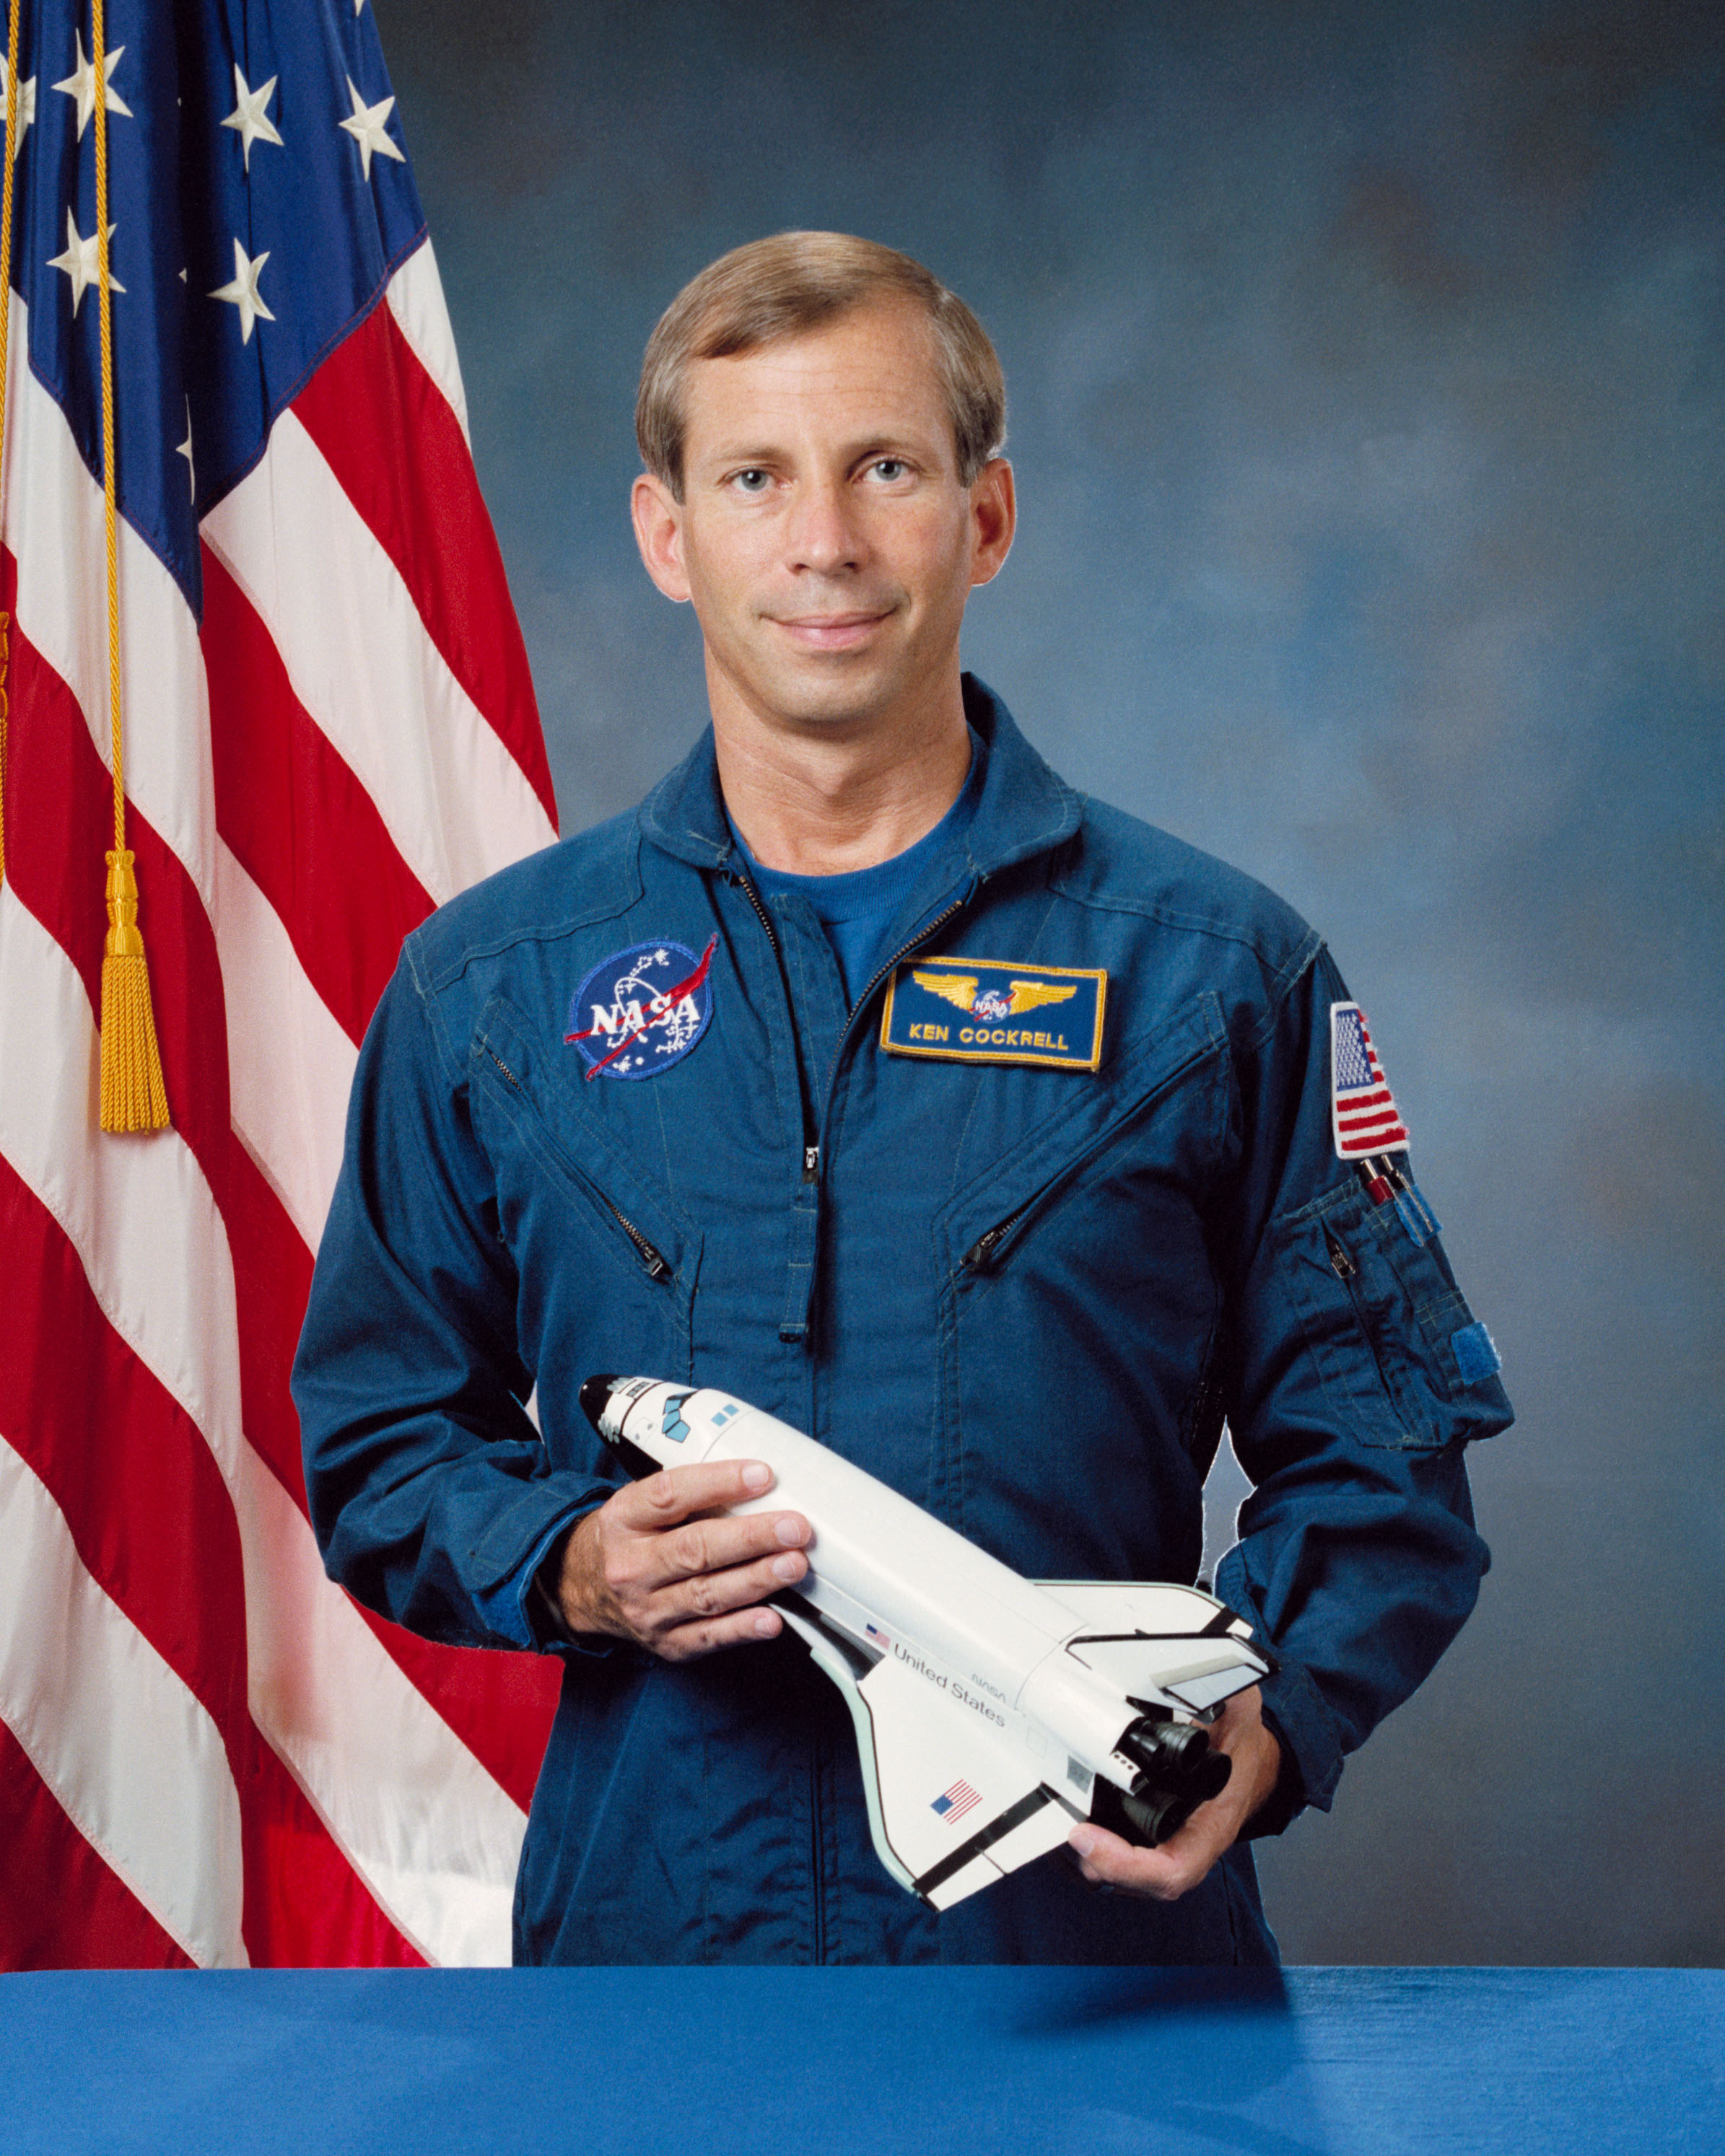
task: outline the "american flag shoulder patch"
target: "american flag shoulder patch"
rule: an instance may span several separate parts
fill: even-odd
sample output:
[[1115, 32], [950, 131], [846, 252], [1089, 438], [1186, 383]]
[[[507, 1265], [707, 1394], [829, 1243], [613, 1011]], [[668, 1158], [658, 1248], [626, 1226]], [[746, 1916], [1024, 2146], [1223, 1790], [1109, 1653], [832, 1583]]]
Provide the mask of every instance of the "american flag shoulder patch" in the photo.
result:
[[1408, 1150], [1408, 1135], [1377, 1055], [1363, 1011], [1356, 1002], [1335, 1002], [1330, 1006], [1331, 1062], [1331, 1122], [1336, 1153], [1345, 1159]]

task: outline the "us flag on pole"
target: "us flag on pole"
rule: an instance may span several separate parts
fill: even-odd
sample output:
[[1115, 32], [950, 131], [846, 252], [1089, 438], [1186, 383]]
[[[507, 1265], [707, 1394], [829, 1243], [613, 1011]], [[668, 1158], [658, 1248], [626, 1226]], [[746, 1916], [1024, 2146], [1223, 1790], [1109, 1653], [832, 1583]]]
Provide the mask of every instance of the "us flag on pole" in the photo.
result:
[[1332, 1091], [1332, 1125], [1336, 1152], [1342, 1158], [1408, 1151], [1408, 1135], [1384, 1075], [1362, 1011], [1356, 1002], [1336, 1002], [1331, 1007]]
[[[326, 1580], [307, 1522], [287, 1373], [340, 1151], [357, 1045], [405, 932], [463, 886], [554, 838], [554, 797], [523, 649], [473, 469], [450, 324], [366, 0], [111, 0], [102, 62], [80, 0], [23, 0], [13, 121], [16, 178], [0, 604], [12, 613], [0, 993], [0, 1964], [506, 1962], [513, 1871], [556, 1685], [548, 1664], [429, 1645], [364, 1613]], [[172, 1127], [154, 1136], [100, 1136], [95, 1106], [106, 848], [111, 844], [92, 116], [106, 97], [126, 795]]]

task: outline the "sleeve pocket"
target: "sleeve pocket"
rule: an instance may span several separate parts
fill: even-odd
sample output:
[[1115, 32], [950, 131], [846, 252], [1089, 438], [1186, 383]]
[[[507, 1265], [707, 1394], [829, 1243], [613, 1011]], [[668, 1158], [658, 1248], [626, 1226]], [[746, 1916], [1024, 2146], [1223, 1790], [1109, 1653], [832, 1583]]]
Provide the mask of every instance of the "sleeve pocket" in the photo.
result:
[[1508, 1425], [1512, 1412], [1496, 1373], [1497, 1358], [1484, 1327], [1473, 1318], [1435, 1237], [1416, 1245], [1394, 1206], [1373, 1207], [1357, 1186], [1344, 1187], [1278, 1220], [1274, 1228], [1279, 1265], [1331, 1408], [1343, 1431], [1368, 1446], [1429, 1450], [1494, 1434]]

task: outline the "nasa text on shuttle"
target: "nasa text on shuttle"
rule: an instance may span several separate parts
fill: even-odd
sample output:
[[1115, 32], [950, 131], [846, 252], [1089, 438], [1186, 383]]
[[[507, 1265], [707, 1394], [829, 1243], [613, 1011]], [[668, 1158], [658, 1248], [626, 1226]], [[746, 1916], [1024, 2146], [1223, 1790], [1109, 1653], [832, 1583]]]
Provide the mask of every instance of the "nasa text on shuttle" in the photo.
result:
[[[677, 297], [651, 336], [640, 388], [635, 527], [649, 575], [699, 623], [713, 724], [640, 808], [481, 883], [415, 932], [366, 1039], [296, 1376], [313, 1517], [331, 1573], [370, 1606], [433, 1637], [561, 1656], [563, 1696], [528, 1824], [514, 1909], [519, 1961], [1267, 1961], [1274, 1958], [1247, 1845], [1334, 1796], [1344, 1758], [1423, 1678], [1472, 1608], [1488, 1555], [1473, 1526], [1462, 1451], [1510, 1420], [1490, 1337], [1461, 1298], [1419, 1188], [1379, 1044], [1316, 934], [1249, 878], [1063, 783], [959, 656], [967, 595], [1004, 565], [1016, 517], [998, 362], [971, 311], [909, 258], [844, 235], [791, 233], [723, 257]], [[1098, 1825], [942, 1912], [906, 1893], [878, 1856], [846, 1702], [765, 1599], [806, 1576], [809, 1522], [768, 1505], [765, 1464], [717, 1459], [626, 1485], [579, 1405], [583, 1381], [610, 1370], [720, 1389], [842, 1455], [1027, 1580], [1192, 1582], [1201, 1560], [1202, 1486], [1225, 1421], [1253, 1489], [1215, 1589], [1274, 1654], [1274, 1672], [1225, 1702], [1208, 1737], [1233, 1762], [1226, 1787], [1160, 1848], [1135, 1847]], [[930, 1796], [938, 1832], [960, 1799]]]

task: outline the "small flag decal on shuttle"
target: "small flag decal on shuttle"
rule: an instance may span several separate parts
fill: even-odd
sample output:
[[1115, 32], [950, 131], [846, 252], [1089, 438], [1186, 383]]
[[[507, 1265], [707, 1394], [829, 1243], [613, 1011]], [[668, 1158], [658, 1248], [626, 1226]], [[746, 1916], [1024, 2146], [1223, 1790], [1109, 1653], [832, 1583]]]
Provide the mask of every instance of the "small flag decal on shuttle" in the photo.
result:
[[980, 1794], [966, 1782], [960, 1779], [932, 1802], [931, 1809], [950, 1825], [964, 1816], [980, 1802]]

